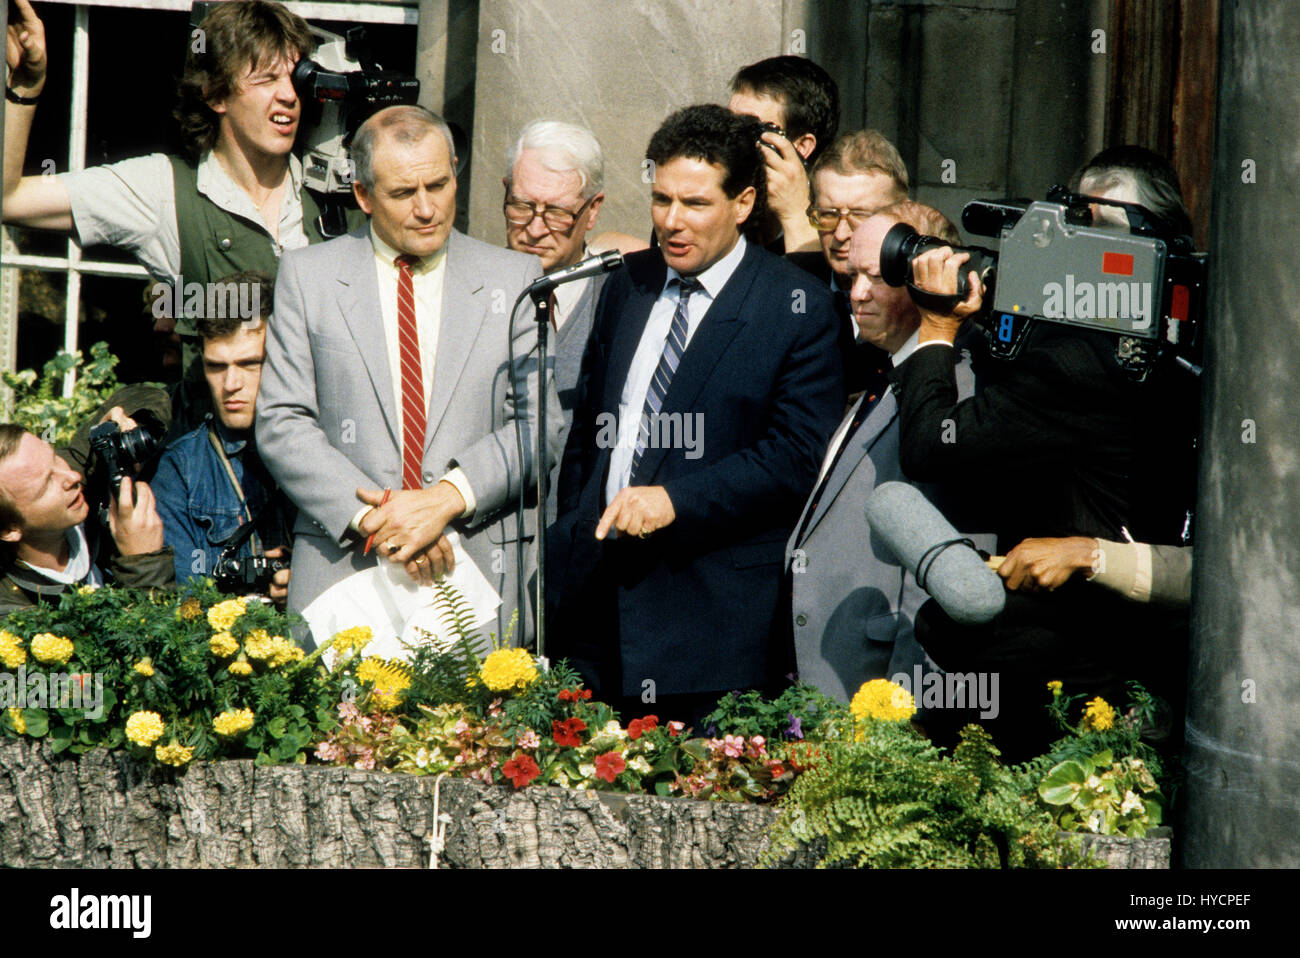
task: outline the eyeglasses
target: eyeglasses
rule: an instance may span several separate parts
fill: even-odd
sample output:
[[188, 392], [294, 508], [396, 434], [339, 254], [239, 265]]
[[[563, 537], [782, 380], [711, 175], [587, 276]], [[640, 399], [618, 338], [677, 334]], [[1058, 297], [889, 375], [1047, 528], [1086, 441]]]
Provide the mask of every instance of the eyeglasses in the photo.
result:
[[820, 232], [833, 232], [838, 229], [841, 219], [847, 219], [850, 228], [855, 230], [874, 214], [875, 210], [870, 210], [846, 208], [824, 208], [810, 207], [807, 211], [809, 223]]
[[515, 201], [508, 201], [504, 203], [503, 209], [508, 222], [514, 226], [527, 227], [539, 214], [548, 229], [557, 232], [566, 232], [572, 228], [579, 217], [593, 201], [597, 197], [591, 196], [577, 211], [570, 211], [562, 208], [549, 206], [536, 206], [532, 204]]

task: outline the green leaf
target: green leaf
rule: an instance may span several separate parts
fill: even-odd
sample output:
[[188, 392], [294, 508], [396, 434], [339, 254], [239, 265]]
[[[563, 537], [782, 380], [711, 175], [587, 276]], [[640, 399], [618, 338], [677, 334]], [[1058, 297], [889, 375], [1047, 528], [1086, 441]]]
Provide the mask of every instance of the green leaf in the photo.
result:
[[270, 736], [275, 739], [279, 739], [284, 736], [287, 728], [287, 720], [282, 714], [272, 719], [267, 726], [267, 731]]
[[65, 750], [72, 744], [74, 731], [73, 727], [65, 724], [60, 724], [51, 730], [49, 736], [52, 746], [53, 753], [57, 754]]
[[1068, 760], [1051, 769], [1038, 786], [1038, 793], [1044, 802], [1051, 805], [1069, 805], [1079, 793], [1088, 776], [1084, 767], [1078, 761]]
[[26, 728], [26, 734], [34, 738], [44, 737], [48, 733], [49, 729], [47, 712], [43, 709], [35, 708], [25, 708], [22, 713]]

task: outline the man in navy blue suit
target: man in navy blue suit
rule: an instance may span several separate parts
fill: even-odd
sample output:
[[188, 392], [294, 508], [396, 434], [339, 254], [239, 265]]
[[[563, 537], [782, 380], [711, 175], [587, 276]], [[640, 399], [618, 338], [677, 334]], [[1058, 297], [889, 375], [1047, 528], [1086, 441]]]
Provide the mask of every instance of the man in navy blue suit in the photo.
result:
[[779, 624], [784, 542], [794, 527], [842, 408], [843, 382], [832, 299], [822, 283], [744, 237], [762, 213], [764, 185], [758, 123], [715, 106], [694, 106], [671, 115], [651, 139], [646, 155], [653, 165], [652, 216], [659, 247], [631, 255], [603, 288], [578, 385], [578, 398], [559, 480], [559, 519], [550, 536], [550, 651], [571, 660], [596, 692], [629, 717], [647, 712], [697, 721], [726, 690], [772, 687], [791, 664], [788, 630]]

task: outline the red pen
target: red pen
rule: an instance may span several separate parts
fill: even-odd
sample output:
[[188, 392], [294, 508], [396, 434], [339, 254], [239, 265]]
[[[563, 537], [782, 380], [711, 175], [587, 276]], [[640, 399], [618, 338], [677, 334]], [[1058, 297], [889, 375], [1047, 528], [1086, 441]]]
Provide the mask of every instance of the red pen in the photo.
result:
[[[368, 555], [372, 548], [374, 543], [375, 533], [371, 533], [367, 538], [363, 550], [363, 555]], [[388, 502], [391, 495], [391, 489], [385, 488], [384, 493], [379, 506], [381, 508]]]

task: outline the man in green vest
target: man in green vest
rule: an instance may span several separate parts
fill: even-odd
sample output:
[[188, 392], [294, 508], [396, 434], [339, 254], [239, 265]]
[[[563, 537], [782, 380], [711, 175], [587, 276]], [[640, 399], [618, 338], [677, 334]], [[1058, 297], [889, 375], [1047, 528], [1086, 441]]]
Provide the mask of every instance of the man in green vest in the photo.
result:
[[[175, 112], [186, 144], [184, 157], [156, 153], [60, 176], [22, 176], [29, 133], [47, 71], [44, 26], [27, 0], [16, 0], [18, 22], [10, 25], [6, 51], [10, 73], [6, 90], [3, 221], [28, 227], [71, 232], [81, 246], [108, 244], [130, 251], [159, 283], [153, 290], [155, 316], [174, 318], [181, 336], [194, 336], [192, 318], [172, 312], [171, 303], [192, 301], [218, 279], [235, 272], [256, 269], [275, 274], [281, 253], [321, 240], [318, 205], [303, 185], [303, 166], [292, 153], [303, 107], [290, 79], [296, 63], [312, 51], [314, 43], [308, 24], [276, 2], [233, 0], [215, 6], [192, 37]], [[192, 346], [186, 350], [187, 381], [194, 372], [199, 410], [184, 410], [183, 420], [200, 419], [209, 402]]]

